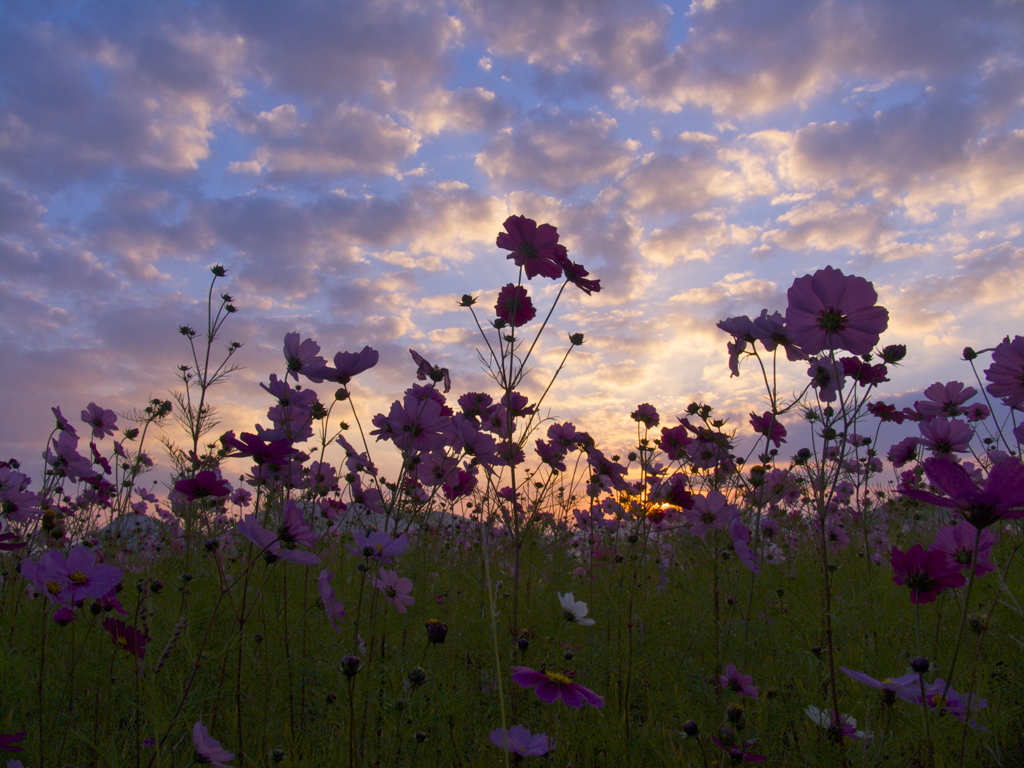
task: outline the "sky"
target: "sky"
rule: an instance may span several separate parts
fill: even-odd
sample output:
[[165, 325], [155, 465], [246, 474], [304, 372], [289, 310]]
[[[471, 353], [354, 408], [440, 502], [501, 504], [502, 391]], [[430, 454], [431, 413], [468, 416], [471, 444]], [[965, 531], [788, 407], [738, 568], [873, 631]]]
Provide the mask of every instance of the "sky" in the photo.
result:
[[[732, 379], [720, 319], [784, 308], [792, 279], [829, 265], [872, 281], [891, 319], [882, 343], [906, 343], [909, 363], [880, 389], [889, 401], [909, 406], [932, 381], [972, 380], [962, 347], [988, 348], [1020, 331], [1024, 314], [1024, 4], [1008, 0], [821, 0], [650, 2], [643, 0], [455, 0], [63, 2], [0, 0], [0, 458], [16, 457], [37, 481], [54, 405], [75, 421], [90, 401], [123, 414], [180, 388], [175, 368], [190, 359], [179, 325], [203, 326], [211, 264], [224, 264], [229, 274], [218, 285], [238, 305], [217, 345], [243, 342], [234, 359], [243, 368], [213, 391], [224, 429], [251, 430], [272, 403], [258, 383], [284, 373], [283, 338], [289, 331], [317, 340], [326, 356], [373, 346], [381, 361], [351, 387], [364, 421], [388, 407], [415, 378], [409, 348], [452, 371], [453, 393], [496, 390], [476, 357], [484, 342], [459, 297], [471, 293], [485, 322], [500, 288], [518, 275], [494, 241], [508, 215], [522, 215], [557, 227], [570, 256], [603, 282], [600, 294], [564, 293], [522, 391], [535, 398], [544, 390], [573, 332], [585, 333], [545, 402], [553, 417], [589, 431], [607, 453], [625, 451], [637, 433], [628, 413], [648, 401], [669, 421], [696, 399], [744, 431], [748, 412], [764, 410], [764, 388], [753, 366]], [[806, 365], [781, 365], [784, 391], [803, 388]], [[538, 278], [530, 288], [543, 315], [558, 285]]]

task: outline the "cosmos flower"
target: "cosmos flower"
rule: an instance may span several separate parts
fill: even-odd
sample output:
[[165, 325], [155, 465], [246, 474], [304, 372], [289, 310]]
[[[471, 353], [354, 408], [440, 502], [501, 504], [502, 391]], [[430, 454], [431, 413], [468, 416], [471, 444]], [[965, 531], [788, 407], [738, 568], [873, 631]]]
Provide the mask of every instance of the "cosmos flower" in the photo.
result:
[[318, 576], [318, 592], [320, 601], [331, 624], [338, 633], [342, 632], [340, 623], [347, 615], [343, 604], [335, 598], [335, 594], [330, 581], [333, 575], [328, 569], [324, 568]]
[[536, 311], [525, 287], [508, 283], [500, 290], [495, 306], [495, 310], [497, 318], [513, 328], [521, 327], [531, 320], [536, 316]]
[[231, 488], [227, 481], [222, 478], [219, 470], [202, 470], [192, 478], [183, 478], [176, 481], [173, 488], [180, 493], [187, 499], [191, 501], [208, 498], [222, 498], [231, 494]]
[[927, 478], [944, 496], [917, 489], [899, 489], [903, 494], [934, 505], [955, 510], [975, 528], [985, 528], [999, 520], [1024, 518], [1024, 466], [1019, 458], [1011, 457], [998, 462], [991, 467], [982, 488], [977, 485], [963, 466], [945, 457], [934, 457], [926, 460], [923, 464]]
[[140, 659], [146, 658], [146, 646], [150, 638], [134, 627], [126, 624], [122, 621], [108, 616], [103, 622], [102, 626], [110, 635], [115, 645]]
[[345, 352], [337, 352], [333, 359], [334, 367], [324, 365], [306, 375], [310, 380], [317, 383], [325, 381], [338, 383], [342, 385], [348, 385], [352, 378], [359, 374], [376, 366], [379, 361], [379, 352], [366, 345], [359, 353]]
[[399, 612], [406, 613], [408, 605], [414, 605], [415, 599], [410, 595], [413, 585], [410, 579], [398, 576], [397, 572], [381, 568], [378, 578], [374, 580], [374, 586], [384, 593], [386, 599], [392, 603]]
[[648, 403], [643, 403], [638, 405], [635, 411], [629, 415], [635, 421], [642, 424], [649, 429], [659, 426], [660, 418], [654, 406]]
[[510, 216], [503, 224], [506, 231], [498, 235], [496, 241], [497, 247], [511, 251], [507, 258], [512, 259], [516, 265], [522, 268], [529, 280], [538, 275], [558, 280], [563, 274], [563, 268], [558, 264], [565, 246], [559, 246], [557, 229], [548, 224], [537, 225], [535, 221], [522, 216]]
[[903, 553], [893, 546], [890, 560], [894, 573], [893, 580], [896, 584], [907, 586], [910, 590], [910, 600], [916, 604], [926, 604], [936, 600], [938, 594], [946, 589], [961, 587], [967, 582], [956, 564], [950, 564], [945, 553], [937, 550], [928, 550], [918, 544]]
[[115, 426], [117, 418], [116, 414], [111, 410], [102, 408], [91, 402], [87, 408], [81, 412], [81, 417], [83, 421], [92, 428], [92, 435], [93, 439], [101, 439], [107, 435], [111, 435], [119, 429]]
[[497, 729], [490, 732], [489, 736], [492, 743], [497, 746], [521, 757], [538, 756], [543, 756], [554, 750], [554, 744], [546, 734], [537, 734], [531, 735], [528, 729], [520, 725], [514, 725], [508, 729]]
[[410, 353], [414, 361], [417, 365], [417, 380], [430, 380], [436, 383], [444, 382], [444, 392], [449, 393], [451, 386], [451, 382], [449, 370], [435, 365], [431, 365], [428, 361], [415, 351], [410, 349]]
[[541, 672], [522, 666], [513, 666], [512, 680], [524, 688], [534, 688], [538, 698], [547, 703], [553, 703], [559, 699], [568, 706], [578, 708], [588, 705], [598, 708], [603, 706], [603, 698], [580, 684], [574, 682], [566, 675], [554, 672]]
[[992, 364], [984, 372], [986, 380], [990, 382], [985, 388], [992, 396], [1000, 398], [1006, 405], [1019, 410], [1024, 409], [1024, 337], [1016, 336], [1011, 340], [1007, 340], [999, 344], [992, 352]]
[[919, 424], [921, 435], [920, 444], [932, 450], [937, 455], [966, 452], [970, 450], [970, 443], [974, 435], [974, 431], [967, 423], [957, 419], [950, 419], [942, 417], [934, 417]]
[[977, 390], [973, 387], [965, 386], [962, 382], [955, 381], [944, 384], [936, 382], [923, 391], [927, 400], [915, 401], [914, 406], [919, 413], [926, 417], [933, 417], [938, 416], [953, 417], [964, 414], [965, 410], [962, 406], [968, 400], [977, 394]]
[[238, 524], [238, 530], [262, 551], [269, 562], [279, 559], [301, 565], [314, 565], [320, 563], [320, 558], [313, 553], [282, 546], [282, 542], [279, 537], [259, 524], [255, 515], [249, 513]]
[[758, 698], [759, 694], [759, 689], [752, 685], [753, 680], [752, 676], [740, 674], [734, 664], [727, 664], [725, 670], [725, 674], [719, 677], [720, 683], [723, 689], [726, 689], [754, 699]]
[[826, 356], [811, 359], [807, 374], [812, 380], [812, 385], [817, 392], [819, 400], [826, 403], [834, 401], [845, 383], [845, 374], [841, 365]]
[[920, 699], [920, 674], [913, 672], [909, 673], [898, 678], [886, 678], [880, 681], [873, 678], [863, 672], [854, 670], [844, 667], [839, 667], [843, 673], [855, 680], [878, 690], [890, 692], [904, 701], [913, 702]]
[[286, 378], [292, 375], [297, 381], [300, 373], [307, 376], [326, 365], [326, 360], [319, 355], [320, 349], [319, 345], [313, 339], [300, 340], [300, 334], [296, 332], [285, 333], [283, 351], [287, 368]]
[[210, 765], [214, 768], [232, 768], [225, 763], [234, 759], [234, 755], [222, 748], [220, 744], [210, 736], [208, 731], [201, 721], [196, 721], [193, 730], [193, 740], [197, 755], [197, 762]]
[[348, 550], [358, 556], [370, 558], [382, 564], [391, 564], [394, 559], [405, 551], [409, 544], [408, 536], [404, 533], [396, 537], [384, 531], [372, 530], [367, 532], [357, 531], [353, 534], [354, 545], [347, 546]]
[[559, 599], [565, 620], [571, 623], [576, 623], [587, 626], [593, 625], [596, 620], [589, 618], [585, 618], [588, 612], [588, 608], [585, 602], [575, 600], [572, 592], [564, 594], [559, 593]]
[[54, 549], [48, 550], [41, 555], [38, 562], [26, 561], [22, 564], [21, 574], [34, 583], [38, 590], [59, 605], [68, 607], [79, 601], [89, 598], [98, 599], [117, 586], [122, 578], [121, 570], [115, 566], [96, 562], [96, 553], [88, 547], [78, 546], [71, 549], [67, 556], [59, 550]]
[[981, 530], [976, 559], [974, 554], [975, 539], [979, 531], [965, 520], [961, 520], [956, 525], [944, 526], [937, 531], [932, 548], [946, 553], [949, 560], [962, 570], [973, 569], [975, 576], [981, 576], [995, 570], [995, 565], [988, 559], [992, 548], [997, 540], [997, 536], [989, 530]]
[[780, 447], [785, 441], [787, 430], [778, 420], [776, 416], [770, 411], [765, 411], [762, 416], [757, 416], [754, 412], [750, 413], [750, 423], [754, 431], [768, 438], [776, 447]]
[[812, 274], [797, 278], [787, 292], [789, 302], [785, 318], [785, 325], [793, 340], [805, 353], [812, 355], [831, 350], [845, 350], [856, 355], [869, 354], [888, 324], [888, 310], [876, 305], [877, 293], [870, 282], [861, 277], [844, 275], [841, 271], [829, 266]]

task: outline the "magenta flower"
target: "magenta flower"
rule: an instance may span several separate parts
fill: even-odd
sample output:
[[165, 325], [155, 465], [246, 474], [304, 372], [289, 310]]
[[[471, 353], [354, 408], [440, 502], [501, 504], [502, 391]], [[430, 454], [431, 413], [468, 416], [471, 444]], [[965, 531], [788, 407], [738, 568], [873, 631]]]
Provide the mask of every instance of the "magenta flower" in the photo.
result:
[[408, 536], [404, 533], [396, 537], [384, 531], [373, 530], [368, 532], [357, 531], [353, 535], [354, 546], [348, 546], [349, 551], [358, 556], [370, 558], [382, 564], [391, 564], [394, 559], [405, 551], [409, 544]]
[[397, 572], [381, 568], [378, 578], [374, 580], [374, 586], [384, 593], [386, 599], [391, 602], [399, 612], [404, 613], [408, 612], [406, 606], [415, 604], [415, 599], [410, 595], [413, 585], [410, 579], [398, 576]]
[[222, 748], [220, 744], [210, 736], [208, 731], [201, 721], [196, 721], [193, 730], [193, 740], [197, 755], [196, 762], [210, 765], [216, 768], [232, 768], [225, 763], [234, 759], [234, 755]]
[[297, 331], [285, 334], [283, 351], [287, 367], [286, 377], [293, 376], [297, 381], [300, 373], [307, 376], [326, 365], [326, 360], [319, 355], [320, 349], [319, 345], [313, 339], [300, 340], [300, 335]]
[[919, 489], [899, 489], [903, 494], [934, 505], [955, 510], [969, 523], [976, 528], [985, 528], [999, 520], [1024, 518], [1024, 466], [1019, 458], [1012, 457], [996, 463], [990, 469], [983, 488], [979, 487], [963, 467], [950, 459], [942, 457], [934, 457], [926, 460], [923, 465], [929, 481], [946, 496], [941, 496]]
[[63, 415], [59, 407], [51, 407], [51, 410], [56, 419], [56, 427], [58, 430], [65, 431], [71, 434], [71, 436], [77, 439], [79, 437], [75, 428]]
[[793, 340], [805, 353], [812, 355], [831, 350], [845, 350], [857, 355], [869, 354], [888, 324], [888, 310], [876, 305], [878, 297], [871, 283], [861, 277], [844, 275], [841, 271], [829, 266], [810, 275], [795, 279], [787, 294], [789, 302], [785, 324]]
[[521, 327], [531, 320], [536, 316], [536, 310], [524, 287], [509, 283], [500, 290], [495, 307], [495, 311], [498, 319], [515, 328]]
[[431, 365], [427, 360], [414, 350], [410, 349], [410, 353], [417, 366], [417, 380], [430, 380], [436, 384], [444, 381], [444, 393], [450, 392], [451, 383], [449, 370], [435, 365]]
[[44, 458], [46, 462], [57, 476], [65, 477], [73, 481], [94, 475], [90, 462], [87, 458], [80, 455], [77, 450], [78, 438], [69, 431], [61, 431], [59, 436], [51, 441], [53, 448], [53, 453], [48, 449]]
[[282, 511], [282, 524], [278, 532], [279, 539], [286, 544], [298, 543], [308, 545], [315, 544], [318, 540], [317, 535], [305, 520], [303, 511], [299, 504], [291, 499], [287, 499], [284, 504]]
[[949, 419], [942, 417], [934, 417], [919, 424], [919, 429], [921, 433], [920, 444], [929, 448], [937, 455], [966, 452], [970, 450], [970, 442], [974, 436], [974, 430], [965, 422], [955, 419]]
[[648, 403], [643, 403], [638, 405], [635, 411], [629, 415], [635, 421], [642, 424], [649, 429], [659, 426], [660, 418], [655, 407]]
[[289, 457], [295, 452], [289, 440], [283, 438], [271, 440], [269, 443], [258, 435], [251, 433], [242, 433], [240, 438], [236, 438], [233, 431], [229, 431], [221, 437], [222, 444], [233, 451], [227, 455], [233, 457], [237, 456], [250, 458], [258, 465], [268, 464], [278, 466], [282, 466], [288, 463]]
[[927, 400], [916, 401], [914, 405], [918, 413], [926, 417], [933, 417], [938, 416], [953, 417], [964, 414], [963, 404], [978, 393], [974, 387], [966, 387], [962, 382], [954, 381], [943, 384], [936, 382], [923, 391]]
[[208, 498], [222, 498], [231, 494], [231, 487], [221, 476], [219, 470], [203, 470], [195, 474], [195, 478], [184, 478], [175, 482], [174, 489], [191, 501]]
[[554, 750], [554, 745], [546, 734], [539, 734], [531, 735], [528, 729], [520, 725], [515, 725], [508, 729], [497, 729], [490, 732], [489, 736], [492, 743], [497, 746], [521, 757], [538, 756], [543, 756]]
[[604, 702], [603, 698], [580, 684], [573, 682], [571, 678], [563, 674], [552, 672], [540, 672], [523, 666], [513, 666], [512, 680], [522, 687], [527, 688], [535, 688], [536, 696], [547, 703], [553, 703], [559, 699], [568, 706], [581, 709], [585, 704], [598, 708], [602, 707]]
[[335, 598], [335, 594], [330, 581], [333, 575], [326, 567], [320, 573], [318, 579], [318, 590], [320, 601], [331, 624], [337, 632], [342, 633], [340, 623], [347, 615], [343, 604]]
[[563, 274], [563, 269], [558, 262], [563, 258], [564, 247], [558, 245], [558, 234], [556, 228], [548, 224], [537, 226], [536, 222], [523, 216], [510, 216], [503, 224], [506, 231], [498, 235], [496, 241], [497, 247], [511, 251], [507, 258], [512, 259], [517, 266], [523, 268], [528, 279], [538, 275], [558, 280]]
[[111, 410], [102, 408], [91, 402], [86, 410], [81, 411], [81, 417], [84, 422], [92, 428], [92, 435], [93, 439], [101, 439], [107, 435], [111, 435], [119, 429], [115, 426], [117, 418], [116, 414]]
[[41, 555], [38, 562], [26, 561], [22, 564], [21, 571], [23, 576], [33, 582], [37, 589], [59, 605], [69, 607], [79, 601], [89, 598], [101, 598], [120, 583], [122, 576], [121, 570], [117, 567], [96, 562], [97, 556], [93, 550], [82, 545], [71, 549], [66, 557], [60, 550], [48, 550]]
[[999, 398], [1007, 405], [1018, 410], [1024, 409], [1024, 337], [1016, 336], [1011, 340], [1007, 340], [999, 344], [992, 353], [992, 365], [984, 371], [985, 377], [990, 383], [985, 387], [989, 394]]
[[754, 746], [757, 740], [750, 740], [739, 743], [726, 743], [716, 737], [712, 737], [712, 742], [726, 753], [730, 765], [734, 765], [743, 762], [750, 762], [759, 763], [767, 761], [767, 757], [750, 752], [749, 749]]
[[965, 520], [961, 520], [956, 525], [944, 526], [938, 530], [932, 548], [946, 553], [949, 560], [962, 570], [973, 569], [975, 576], [980, 576], [995, 570], [995, 566], [988, 558], [998, 537], [990, 531], [982, 529], [978, 541], [978, 550], [976, 559], [974, 551], [975, 540], [979, 530]]
[[845, 373], [841, 365], [826, 356], [811, 359], [807, 374], [812, 380], [811, 385], [817, 392], [819, 400], [826, 403], [834, 401], [845, 383]]
[[353, 377], [377, 365], [379, 361], [379, 352], [366, 345], [359, 353], [339, 352], [334, 355], [334, 368], [325, 365], [307, 375], [310, 380], [316, 382], [327, 381], [347, 385]]
[[758, 698], [759, 694], [759, 689], [752, 685], [753, 680], [752, 676], [740, 674], [737, 669], [733, 664], [727, 664], [725, 670], [725, 674], [719, 677], [722, 688], [729, 690], [754, 699]]
[[566, 280], [575, 285], [581, 290], [588, 295], [601, 291], [600, 280], [587, 279], [589, 272], [581, 265], [571, 261], [568, 257], [566, 250], [559, 247], [556, 251], [556, 259], [558, 263], [563, 269]]
[[150, 638], [134, 627], [126, 624], [120, 620], [108, 617], [103, 620], [103, 628], [107, 630], [116, 646], [140, 659], [146, 658], [146, 646]]
[[272, 532], [264, 528], [258, 523], [255, 515], [251, 514], [245, 516], [238, 524], [238, 530], [262, 551], [266, 560], [271, 563], [279, 559], [301, 565], [314, 565], [319, 563], [320, 559], [316, 554], [283, 546], [280, 538]]
[[754, 412], [750, 413], [750, 423], [754, 431], [768, 438], [776, 447], [780, 447], [787, 435], [787, 430], [778, 420], [776, 416], [770, 411], [765, 411], [762, 416], [757, 416]]
[[928, 550], [918, 544], [903, 553], [894, 546], [891, 551], [891, 563], [894, 573], [893, 580], [896, 584], [907, 586], [910, 590], [910, 600], [916, 604], [923, 604], [935, 601], [938, 594], [946, 589], [963, 586], [966, 582], [957, 565], [950, 564], [945, 553], [937, 550]]
[[781, 345], [785, 351], [788, 360], [793, 362], [807, 359], [808, 355], [793, 342], [790, 331], [785, 326], [785, 321], [782, 315], [777, 311], [769, 314], [767, 309], [762, 309], [760, 315], [752, 321], [752, 333], [762, 344], [766, 351], [773, 352]]
[[731, 521], [739, 516], [739, 510], [735, 505], [729, 504], [727, 499], [719, 490], [709, 490], [706, 495], [695, 495], [693, 507], [684, 512], [684, 518], [690, 525], [690, 533], [702, 539], [709, 529], [722, 530], [727, 530]]

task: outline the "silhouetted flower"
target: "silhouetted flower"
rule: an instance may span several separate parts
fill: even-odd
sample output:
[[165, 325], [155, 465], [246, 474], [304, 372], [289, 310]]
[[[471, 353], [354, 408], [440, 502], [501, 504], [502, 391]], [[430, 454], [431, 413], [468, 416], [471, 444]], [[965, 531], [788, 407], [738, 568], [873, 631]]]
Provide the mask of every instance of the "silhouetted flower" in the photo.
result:
[[844, 275], [841, 271], [828, 266], [814, 273], [796, 279], [787, 294], [789, 302], [786, 313], [785, 324], [794, 341], [805, 353], [812, 355], [831, 350], [845, 350], [857, 355], [869, 354], [888, 324], [888, 311], [882, 307], [876, 306], [877, 294], [871, 283], [861, 277]]
[[891, 552], [891, 563], [894, 573], [893, 580], [896, 584], [908, 586], [911, 593], [910, 598], [913, 603], [918, 604], [933, 602], [939, 593], [947, 589], [963, 586], [967, 581], [959, 570], [958, 566], [950, 564], [945, 553], [937, 550], [927, 550], [918, 544], [903, 553], [894, 546]]

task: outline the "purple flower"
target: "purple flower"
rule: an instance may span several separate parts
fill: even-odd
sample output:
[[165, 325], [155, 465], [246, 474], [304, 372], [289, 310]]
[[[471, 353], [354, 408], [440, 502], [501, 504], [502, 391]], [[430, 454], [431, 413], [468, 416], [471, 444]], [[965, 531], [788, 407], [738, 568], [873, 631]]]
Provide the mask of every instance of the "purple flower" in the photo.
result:
[[826, 356], [811, 359], [808, 374], [812, 380], [812, 385], [817, 391], [819, 399], [823, 402], [831, 402], [836, 399], [838, 391], [843, 388], [845, 381], [845, 374], [841, 365]]
[[24, 748], [15, 744], [16, 742], [23, 741], [26, 736], [26, 731], [12, 734], [0, 734], [0, 750], [11, 752], [23, 752]]
[[413, 585], [410, 579], [398, 576], [397, 572], [381, 568], [378, 578], [374, 580], [374, 586], [384, 593], [386, 599], [392, 603], [399, 612], [406, 613], [408, 605], [414, 605], [415, 599], [410, 595]]
[[719, 677], [722, 688], [729, 690], [754, 699], [758, 698], [759, 694], [759, 689], [752, 685], [753, 680], [752, 676], [740, 674], [737, 669], [733, 664], [727, 664], [725, 670], [725, 674]]
[[536, 317], [536, 310], [524, 287], [509, 283], [500, 290], [495, 306], [496, 318], [517, 329]]
[[230, 485], [220, 475], [220, 470], [203, 470], [195, 474], [195, 478], [184, 478], [175, 482], [174, 489], [191, 501], [207, 498], [222, 498], [231, 494]]
[[289, 375], [298, 380], [300, 373], [307, 376], [326, 365], [326, 360], [319, 355], [320, 349], [319, 345], [313, 339], [307, 339], [300, 342], [300, 335], [297, 331], [285, 334], [283, 350], [287, 367], [286, 379]]
[[111, 435], [119, 429], [115, 426], [117, 418], [116, 414], [111, 410], [102, 408], [91, 402], [86, 410], [81, 411], [81, 419], [88, 425], [92, 427], [92, 437], [95, 439], [101, 439], [107, 435]]
[[894, 573], [893, 580], [896, 584], [907, 586], [910, 590], [911, 603], [924, 604], [935, 601], [938, 594], [946, 589], [963, 586], [966, 582], [957, 565], [950, 564], [945, 553], [937, 550], [928, 550], [918, 544], [903, 552], [893, 546], [890, 560]]
[[1005, 459], [992, 466], [982, 488], [978, 486], [963, 467], [950, 459], [942, 457], [934, 457], [926, 460], [923, 465], [929, 481], [942, 492], [944, 496], [917, 489], [900, 489], [901, 493], [937, 506], [953, 509], [976, 528], [985, 528], [999, 520], [1024, 518], [1024, 466], [1019, 458], [1013, 457]]
[[635, 421], [642, 424], [649, 429], [659, 426], [660, 419], [655, 407], [648, 403], [643, 403], [638, 405], [635, 411], [629, 415]]
[[977, 394], [977, 390], [972, 387], [966, 387], [962, 382], [955, 381], [942, 384], [937, 382], [925, 389], [924, 394], [927, 400], [916, 401], [914, 405], [918, 413], [926, 417], [944, 416], [951, 417], [961, 415], [966, 411], [961, 406], [969, 399]]
[[532, 735], [524, 726], [514, 725], [508, 729], [497, 729], [490, 732], [489, 736], [492, 743], [497, 746], [521, 757], [538, 756], [543, 756], [554, 750], [554, 745], [546, 734], [538, 734]]
[[938, 530], [932, 548], [946, 553], [949, 560], [962, 570], [973, 568], [974, 576], [980, 576], [995, 570], [995, 565], [988, 559], [992, 548], [998, 537], [990, 531], [982, 529], [978, 541], [977, 558], [974, 553], [975, 539], [979, 530], [965, 520], [961, 520], [956, 525], [944, 526]]
[[993, 396], [1002, 399], [1005, 404], [1019, 410], [1024, 408], [1024, 337], [1016, 336], [1011, 340], [1007, 340], [999, 344], [992, 353], [992, 365], [984, 371], [985, 377], [990, 383], [985, 388]]
[[772, 412], [767, 411], [761, 416], [757, 416], [754, 412], [750, 413], [750, 423], [754, 431], [768, 438], [776, 447], [780, 447], [785, 440], [787, 431]]
[[234, 451], [228, 456], [238, 456], [251, 458], [258, 465], [268, 464], [278, 466], [282, 466], [288, 463], [289, 457], [295, 452], [289, 440], [283, 438], [267, 441], [255, 434], [243, 432], [239, 438], [235, 437], [233, 431], [229, 431], [221, 437], [222, 445]]
[[892, 463], [893, 467], [899, 469], [917, 457], [919, 448], [921, 444], [921, 439], [914, 437], [907, 437], [890, 447], [887, 456], [888, 460]]
[[238, 530], [264, 553], [265, 558], [270, 562], [279, 559], [302, 565], [314, 565], [320, 563], [320, 558], [314, 553], [283, 547], [280, 538], [270, 531], [264, 528], [258, 523], [255, 515], [246, 515], [238, 524]]
[[435, 365], [432, 365], [418, 353], [411, 349], [410, 353], [417, 365], [417, 380], [430, 380], [436, 383], [444, 382], [444, 393], [450, 392], [451, 384], [449, 370]]
[[905, 701], [912, 702], [920, 700], [920, 676], [916, 673], [912, 672], [898, 678], [887, 678], [881, 681], [875, 679], [863, 672], [852, 670], [845, 667], [839, 667], [843, 673], [855, 680], [878, 690], [891, 692]]
[[120, 620], [107, 617], [103, 622], [103, 628], [108, 631], [115, 645], [140, 659], [146, 658], [146, 646], [150, 638], [134, 627], [126, 624]]
[[869, 354], [888, 324], [888, 311], [882, 307], [876, 306], [877, 294], [870, 282], [858, 276], [846, 276], [840, 271], [829, 266], [810, 275], [795, 279], [787, 294], [789, 302], [786, 314], [786, 327], [797, 345], [810, 356], [826, 351], [843, 349], [857, 355]]
[[193, 740], [197, 755], [197, 762], [211, 765], [215, 768], [232, 768], [225, 763], [234, 759], [234, 755], [222, 748], [220, 744], [210, 736], [208, 731], [201, 721], [196, 721], [193, 730]]
[[346, 385], [350, 382], [353, 377], [377, 365], [380, 353], [368, 346], [364, 347], [359, 353], [339, 352], [334, 355], [334, 368], [325, 365], [307, 375], [310, 380], [316, 382], [328, 381]]
[[589, 272], [581, 265], [571, 261], [568, 257], [567, 251], [560, 247], [556, 249], [556, 261], [563, 269], [566, 280], [575, 285], [581, 290], [588, 295], [601, 291], [600, 280], [587, 279]]
[[48, 449], [44, 458], [55, 474], [73, 481], [94, 475], [90, 461], [77, 452], [78, 438], [69, 431], [61, 431], [60, 435], [52, 440], [53, 452]]
[[354, 546], [348, 546], [349, 551], [358, 556], [370, 558], [382, 564], [389, 564], [393, 562], [395, 557], [403, 553], [407, 547], [409, 542], [406, 533], [396, 537], [387, 532], [374, 530], [366, 533], [359, 531], [353, 534]]
[[312, 527], [305, 522], [303, 511], [299, 504], [291, 499], [287, 499], [284, 504], [282, 511], [282, 525], [278, 532], [279, 539], [286, 544], [293, 544], [298, 543], [308, 545], [316, 544], [318, 538]]
[[342, 633], [340, 623], [347, 615], [343, 604], [335, 598], [335, 594], [330, 582], [333, 575], [326, 567], [320, 573], [318, 579], [318, 589], [320, 601], [331, 624], [337, 632]]
[[559, 699], [568, 706], [578, 708], [588, 705], [598, 708], [603, 706], [603, 698], [580, 684], [573, 682], [571, 678], [563, 674], [552, 672], [541, 672], [522, 666], [513, 666], [512, 680], [522, 687], [527, 688], [535, 688], [536, 696], [547, 703], [553, 703]]
[[768, 313], [768, 309], [762, 309], [760, 315], [752, 321], [753, 333], [762, 344], [766, 351], [773, 352], [781, 345], [784, 349], [789, 361], [796, 361], [808, 359], [808, 355], [793, 342], [790, 331], [785, 327], [784, 319], [780, 312]]
[[739, 511], [735, 505], [729, 504], [724, 494], [716, 490], [709, 490], [706, 495], [694, 495], [694, 503], [692, 508], [684, 512], [684, 519], [691, 525], [690, 533], [703, 539], [708, 529], [727, 530], [732, 520], [738, 517]]
[[26, 561], [22, 564], [21, 574], [34, 583], [41, 593], [45, 594], [55, 603], [67, 607], [87, 598], [100, 598], [119, 584], [123, 575], [118, 567], [96, 562], [97, 556], [93, 550], [82, 545], [71, 549], [66, 557], [60, 550], [49, 550], [41, 555], [38, 562]]
[[71, 436], [77, 439], [79, 437], [75, 428], [71, 424], [63, 415], [59, 407], [51, 407], [51, 410], [56, 419], [56, 427], [58, 430], [65, 431], [71, 434]]
[[503, 224], [506, 231], [497, 235], [496, 244], [499, 248], [512, 251], [507, 257], [524, 270], [528, 280], [538, 275], [557, 280], [564, 274], [559, 262], [565, 247], [558, 245], [558, 234], [556, 228], [548, 224], [537, 225], [535, 221], [522, 216], [510, 216]]
[[922, 435], [920, 444], [931, 449], [936, 455], [965, 452], [969, 451], [970, 442], [974, 435], [974, 430], [966, 423], [957, 419], [949, 419], [942, 417], [936, 417], [920, 423], [919, 428]]

